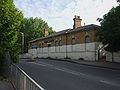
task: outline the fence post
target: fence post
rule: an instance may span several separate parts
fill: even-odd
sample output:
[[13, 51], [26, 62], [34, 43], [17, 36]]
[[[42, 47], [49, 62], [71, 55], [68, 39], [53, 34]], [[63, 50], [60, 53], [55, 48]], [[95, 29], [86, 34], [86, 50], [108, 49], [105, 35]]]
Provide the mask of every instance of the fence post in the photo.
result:
[[24, 85], [23, 90], [26, 90], [26, 80], [27, 80], [25, 75], [24, 77]]

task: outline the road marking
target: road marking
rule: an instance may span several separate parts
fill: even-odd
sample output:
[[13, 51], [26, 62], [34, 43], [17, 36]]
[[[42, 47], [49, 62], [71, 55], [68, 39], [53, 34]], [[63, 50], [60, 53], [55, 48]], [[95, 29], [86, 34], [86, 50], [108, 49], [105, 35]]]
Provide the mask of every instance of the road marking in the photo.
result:
[[[107, 68], [101, 67], [91, 66], [89, 65], [88, 67], [99, 69], [103, 70], [107, 70], [116, 72], [120, 73], [120, 70], [118, 70]], [[86, 66], [87, 66], [87, 65], [86, 64]]]
[[120, 88], [120, 85], [116, 83], [104, 80], [100, 80], [100, 82], [110, 85], [115, 86], [119, 86]]
[[51, 64], [45, 63], [42, 62], [38, 63], [33, 62], [33, 64], [36, 64], [42, 66], [46, 66], [52, 69], [54, 69], [68, 73], [75, 75], [80, 76], [80, 75], [85, 76], [86, 74], [75, 71], [65, 68], [59, 67], [57, 67]]
[[120, 85], [117, 83], [105, 80], [98, 80], [100, 79], [94, 76], [89, 75], [75, 71], [65, 68], [59, 67], [54, 66], [54, 65], [42, 62], [37, 63], [33, 62], [33, 64], [40, 65], [40, 66], [49, 67], [49, 68], [58, 70], [64, 72], [68, 73], [79, 76], [83, 76], [81, 77], [85, 79], [87, 78], [98, 81], [102, 83], [104, 83], [109, 85], [116, 86], [120, 87]]

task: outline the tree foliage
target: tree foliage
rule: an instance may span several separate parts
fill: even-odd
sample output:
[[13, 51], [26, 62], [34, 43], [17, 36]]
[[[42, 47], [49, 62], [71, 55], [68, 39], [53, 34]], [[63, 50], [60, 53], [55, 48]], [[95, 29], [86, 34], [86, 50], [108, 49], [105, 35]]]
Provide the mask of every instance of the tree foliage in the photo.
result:
[[[43, 20], [40, 18], [36, 18], [30, 17], [32, 18], [24, 18], [24, 20], [21, 27], [20, 31], [24, 33], [25, 39], [24, 52], [26, 53], [28, 49], [28, 42], [34, 39], [39, 38], [44, 36], [44, 29], [48, 29], [49, 34], [51, 34], [55, 32], [53, 31], [51, 26], [50, 28], [47, 23]], [[22, 42], [20, 39], [20, 44]]]
[[105, 49], [108, 51], [112, 52], [116, 52], [120, 50], [120, 6], [118, 6], [115, 8], [113, 7], [108, 13], [103, 16], [103, 18], [100, 23], [101, 25], [100, 30], [98, 32], [99, 37], [101, 42], [105, 45], [108, 45]]
[[15, 7], [14, 3], [13, 5], [13, 0], [1, 0], [0, 3], [0, 59], [1, 61], [4, 57], [5, 52], [8, 52], [9, 50], [10, 55], [12, 60], [16, 60], [16, 59], [18, 55], [19, 49], [15, 47], [18, 47], [18, 42], [17, 44], [18, 38], [19, 30], [21, 22], [23, 19], [23, 14], [16, 8]]
[[118, 3], [120, 3], [120, 0], [117, 0]]

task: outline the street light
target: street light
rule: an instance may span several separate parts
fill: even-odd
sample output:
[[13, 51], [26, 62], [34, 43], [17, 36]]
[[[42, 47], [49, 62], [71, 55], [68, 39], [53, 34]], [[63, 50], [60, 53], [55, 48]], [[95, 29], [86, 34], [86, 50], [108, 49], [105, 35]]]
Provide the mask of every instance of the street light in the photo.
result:
[[24, 33], [20, 32], [22, 36], [22, 55], [24, 52]]

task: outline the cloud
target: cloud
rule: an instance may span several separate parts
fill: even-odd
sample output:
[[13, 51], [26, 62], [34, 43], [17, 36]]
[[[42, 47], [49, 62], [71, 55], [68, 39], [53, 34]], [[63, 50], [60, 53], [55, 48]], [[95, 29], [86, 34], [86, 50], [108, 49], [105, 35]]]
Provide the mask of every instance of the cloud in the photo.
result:
[[77, 6], [76, 4], [76, 9], [75, 14], [80, 15], [83, 20], [83, 22], [85, 22], [87, 24], [92, 24], [90, 23], [98, 24], [100, 23], [95, 20], [99, 17], [102, 18], [103, 15], [109, 11], [112, 7], [117, 5], [116, 1], [114, 0], [76, 0]]
[[114, 6], [118, 5], [117, 4], [115, 0], [14, 0], [16, 7], [23, 11], [25, 17], [40, 17], [47, 22], [48, 22], [49, 26], [53, 27], [56, 31], [58, 31], [69, 28], [72, 28], [73, 24], [73, 23], [72, 19], [74, 15], [80, 15], [81, 19], [82, 17], [82, 22], [88, 24], [94, 23], [95, 24], [100, 24], [95, 20], [99, 17], [101, 17], [106, 13]]

